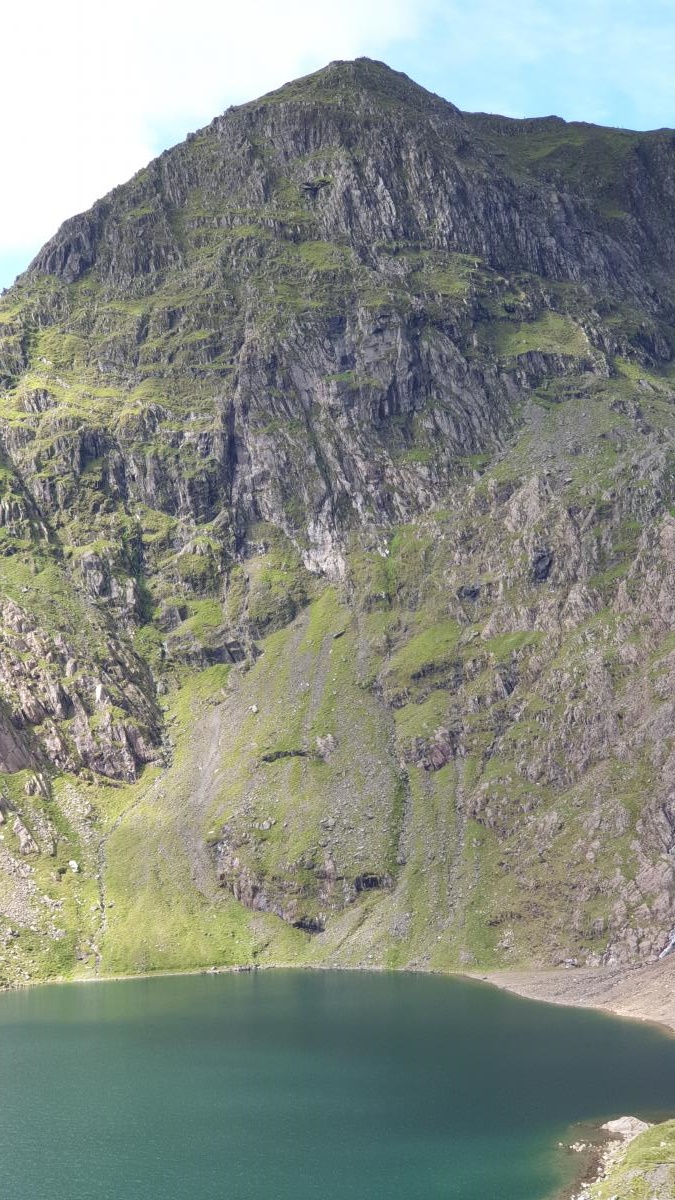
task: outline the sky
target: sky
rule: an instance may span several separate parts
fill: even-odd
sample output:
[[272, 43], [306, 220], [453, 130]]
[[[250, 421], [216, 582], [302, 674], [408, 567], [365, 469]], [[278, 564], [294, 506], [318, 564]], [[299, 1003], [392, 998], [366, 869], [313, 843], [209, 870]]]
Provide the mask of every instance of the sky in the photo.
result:
[[675, 126], [675, 0], [314, 0], [116, 0], [113, 5], [81, 0], [22, 0], [3, 13], [0, 53], [0, 98], [3, 110], [0, 197], [0, 288], [8, 286], [65, 218], [86, 208], [153, 158], [228, 107], [251, 99], [334, 60], [365, 55], [382, 60], [466, 110], [497, 112], [515, 117], [556, 114], [565, 118], [638, 129]]

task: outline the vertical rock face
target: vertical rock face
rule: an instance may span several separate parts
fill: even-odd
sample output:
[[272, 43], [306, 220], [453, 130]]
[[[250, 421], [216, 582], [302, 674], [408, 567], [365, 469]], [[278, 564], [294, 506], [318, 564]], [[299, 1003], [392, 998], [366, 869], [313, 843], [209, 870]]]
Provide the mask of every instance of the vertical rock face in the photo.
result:
[[[137, 781], [149, 762], [173, 770], [162, 705], [230, 671], [230, 691], [214, 690], [239, 755], [226, 769], [208, 749], [206, 779], [190, 791], [192, 817], [171, 835], [192, 858], [191, 879], [210, 878], [257, 915], [272, 914], [324, 945], [352, 912], [364, 917], [339, 942], [389, 963], [604, 962], [656, 956], [675, 927], [673, 713], [675, 143], [671, 131], [639, 134], [547, 119], [521, 121], [462, 112], [378, 62], [339, 63], [219, 117], [60, 229], [0, 305], [0, 774], [48, 772], [71, 785]], [[246, 692], [246, 719], [230, 707]]]

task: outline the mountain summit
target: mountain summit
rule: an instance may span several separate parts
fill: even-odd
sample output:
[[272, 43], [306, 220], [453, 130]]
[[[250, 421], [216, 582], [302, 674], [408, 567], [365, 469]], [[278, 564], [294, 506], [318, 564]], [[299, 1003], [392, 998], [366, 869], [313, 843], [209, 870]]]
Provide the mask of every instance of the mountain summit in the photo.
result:
[[670, 130], [643, 134], [560, 121], [465, 114], [379, 62], [339, 62], [219, 117], [60, 229], [0, 303], [0, 772], [0, 944], [4, 980], [235, 963], [293, 962], [424, 967], [632, 963], [657, 957], [675, 927], [675, 770], [670, 746], [675, 707], [675, 387], [675, 137]]

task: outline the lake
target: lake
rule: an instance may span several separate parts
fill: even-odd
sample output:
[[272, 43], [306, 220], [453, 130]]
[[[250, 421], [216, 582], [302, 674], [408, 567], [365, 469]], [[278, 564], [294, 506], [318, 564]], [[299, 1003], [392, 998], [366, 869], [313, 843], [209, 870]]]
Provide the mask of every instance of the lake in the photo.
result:
[[180, 977], [49, 987], [0, 995], [0, 1078], [3, 1134], [0, 1145], [0, 1175], [2, 1200], [337, 1200], [540, 1200], [571, 1177], [574, 1156], [557, 1148], [573, 1122], [631, 1114], [658, 1119], [675, 1113], [675, 1041], [655, 1029], [589, 1012], [524, 1001], [472, 981], [405, 974], [270, 971], [250, 974]]

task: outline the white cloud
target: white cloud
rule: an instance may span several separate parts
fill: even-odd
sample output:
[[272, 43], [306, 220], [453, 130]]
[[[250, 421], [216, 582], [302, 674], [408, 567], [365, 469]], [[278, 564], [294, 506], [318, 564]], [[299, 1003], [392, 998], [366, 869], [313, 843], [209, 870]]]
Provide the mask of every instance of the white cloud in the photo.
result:
[[377, 47], [383, 54], [396, 41], [415, 39], [428, 6], [409, 0], [341, 0], [340, 4], [309, 0], [220, 0], [120, 0], [110, 5], [81, 0], [25, 0], [3, 14], [3, 61], [0, 76], [0, 96], [5, 116], [2, 135], [5, 170], [0, 197], [0, 256], [35, 251], [66, 217], [84, 208], [147, 162], [161, 148], [210, 120], [229, 104], [245, 101], [338, 57], [351, 58]]

